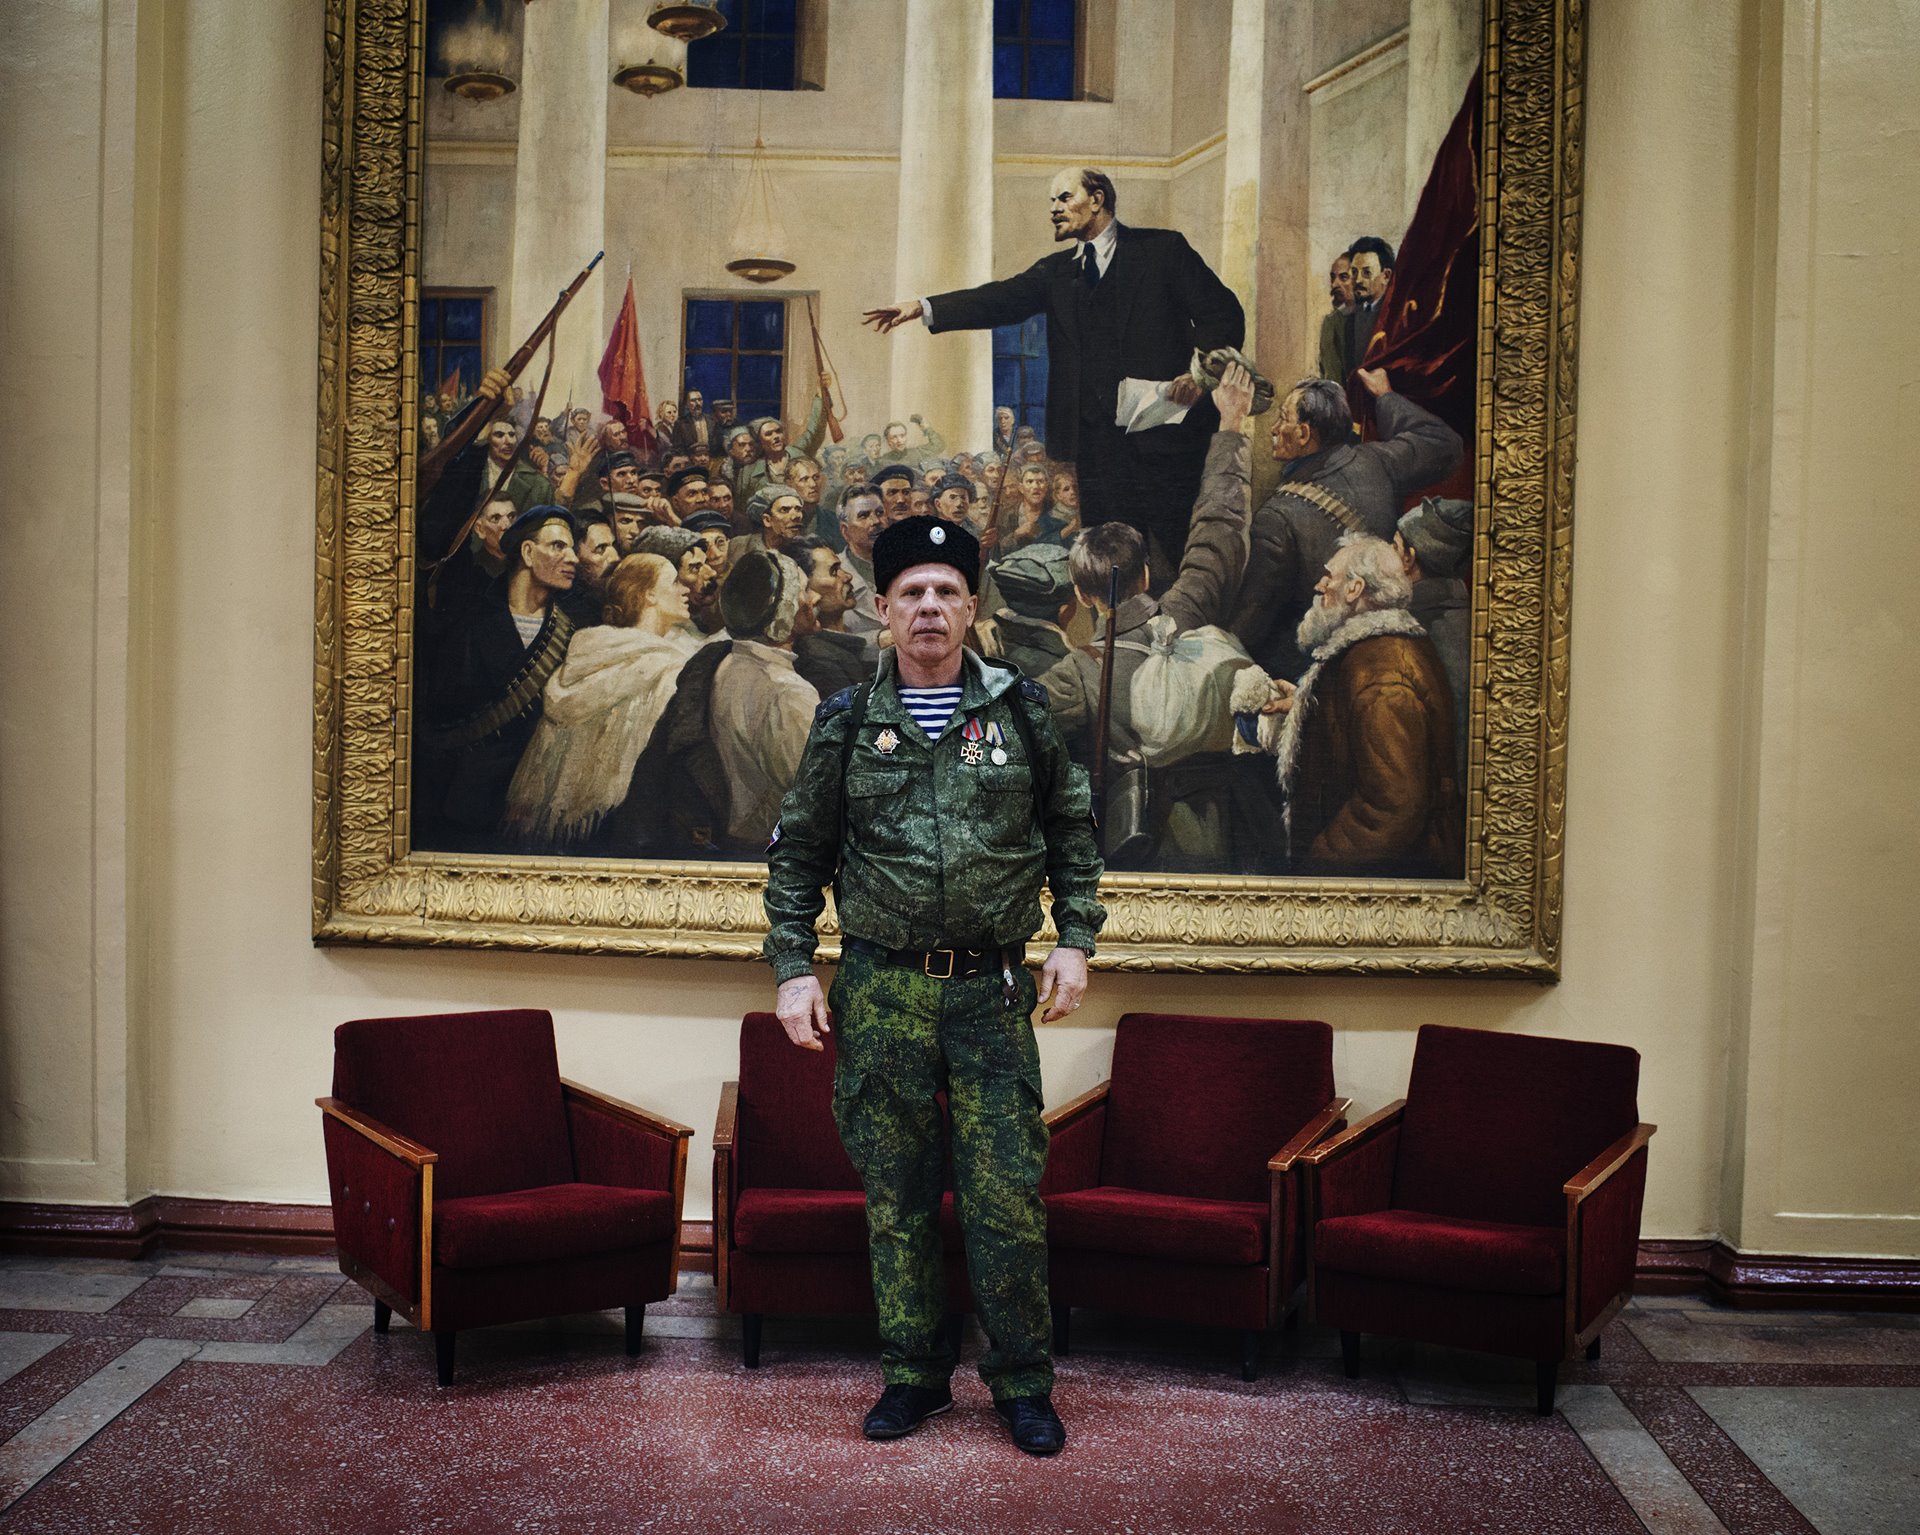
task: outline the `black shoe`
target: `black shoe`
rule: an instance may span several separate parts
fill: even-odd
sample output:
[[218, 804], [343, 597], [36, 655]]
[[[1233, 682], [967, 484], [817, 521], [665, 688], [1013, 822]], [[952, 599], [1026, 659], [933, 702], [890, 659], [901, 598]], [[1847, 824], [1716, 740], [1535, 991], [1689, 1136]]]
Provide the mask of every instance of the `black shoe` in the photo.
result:
[[1013, 1442], [1021, 1451], [1038, 1456], [1048, 1456], [1058, 1453], [1064, 1446], [1067, 1433], [1047, 1394], [1040, 1394], [994, 1401], [995, 1411], [1007, 1422]]
[[863, 1425], [864, 1436], [871, 1440], [893, 1440], [910, 1434], [928, 1418], [950, 1410], [953, 1404], [951, 1390], [945, 1385], [933, 1388], [897, 1383], [888, 1385], [865, 1419]]

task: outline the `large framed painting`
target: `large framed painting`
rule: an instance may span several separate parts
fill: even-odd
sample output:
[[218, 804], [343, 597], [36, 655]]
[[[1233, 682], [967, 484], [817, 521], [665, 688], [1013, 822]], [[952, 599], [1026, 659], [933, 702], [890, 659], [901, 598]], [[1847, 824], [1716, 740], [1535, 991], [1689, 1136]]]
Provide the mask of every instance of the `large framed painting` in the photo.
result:
[[1140, 968], [1555, 976], [1560, 934], [1582, 110], [1579, 0], [327, 0], [316, 618], [314, 934], [321, 941], [747, 957], [758, 952], [766, 846], [817, 707], [889, 665], [870, 556], [883, 528], [916, 514], [965, 528], [984, 552], [972, 647], [1039, 682], [1070, 749], [1097, 785], [1109, 921], [1096, 964]]

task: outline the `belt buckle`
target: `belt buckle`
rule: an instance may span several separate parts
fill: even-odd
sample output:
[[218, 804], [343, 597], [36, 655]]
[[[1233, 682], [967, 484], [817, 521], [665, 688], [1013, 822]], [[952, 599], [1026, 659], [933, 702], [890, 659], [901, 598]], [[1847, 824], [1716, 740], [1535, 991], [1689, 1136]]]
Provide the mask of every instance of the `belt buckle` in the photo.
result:
[[[951, 979], [955, 973], [956, 951], [952, 949], [928, 950], [923, 956], [923, 974], [932, 979]], [[932, 961], [939, 955], [946, 956], [947, 966], [944, 974], [937, 974], [931, 968]]]

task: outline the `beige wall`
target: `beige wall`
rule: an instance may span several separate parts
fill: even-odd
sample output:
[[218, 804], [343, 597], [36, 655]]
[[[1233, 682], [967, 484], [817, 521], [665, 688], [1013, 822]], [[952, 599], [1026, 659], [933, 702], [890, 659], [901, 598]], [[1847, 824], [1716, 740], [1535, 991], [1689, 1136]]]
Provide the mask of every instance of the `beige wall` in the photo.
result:
[[[1101, 976], [1077, 1023], [1041, 1031], [1048, 1097], [1057, 1102], [1103, 1073], [1116, 1014], [1142, 1006], [1324, 1017], [1336, 1023], [1338, 1079], [1367, 1108], [1399, 1093], [1417, 1025], [1431, 1020], [1621, 1041], [1643, 1052], [1642, 1111], [1658, 1123], [1646, 1221], [1649, 1237], [1725, 1233], [1751, 1249], [1920, 1253], [1913, 1136], [1915, 982], [1905, 956], [1915, 858], [1916, 642], [1892, 572], [1914, 564], [1913, 436], [1875, 428], [1905, 401], [1920, 211], [1911, 158], [1913, 53], [1894, 0], [1793, 0], [1772, 13], [1712, 0], [1680, 31], [1654, 0], [1592, 10], [1564, 982], [1553, 989], [1488, 983]], [[689, 1215], [708, 1209], [705, 1138], [739, 1014], [770, 996], [764, 970], [741, 964], [315, 949], [307, 942], [320, 25], [314, 7], [48, 2], [20, 17], [0, 100], [10, 157], [0, 346], [35, 387], [24, 403], [21, 476], [56, 489], [61, 520], [39, 576], [0, 608], [0, 646], [19, 659], [0, 708], [0, 1191], [16, 1197], [113, 1201], [148, 1192], [318, 1202], [326, 1193], [312, 1096], [327, 1086], [330, 1026], [350, 1016], [513, 1003], [554, 1009], [564, 1070], [698, 1125]]]

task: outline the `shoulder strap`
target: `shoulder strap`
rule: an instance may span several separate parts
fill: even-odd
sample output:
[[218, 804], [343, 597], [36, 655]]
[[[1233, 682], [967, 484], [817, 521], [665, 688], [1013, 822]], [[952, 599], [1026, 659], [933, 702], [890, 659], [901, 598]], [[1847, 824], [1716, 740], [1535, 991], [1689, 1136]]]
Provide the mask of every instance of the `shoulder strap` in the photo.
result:
[[1281, 491], [1314, 506], [1348, 534], [1365, 535], [1368, 530], [1358, 514], [1350, 505], [1323, 486], [1311, 482], [1283, 484]]

